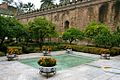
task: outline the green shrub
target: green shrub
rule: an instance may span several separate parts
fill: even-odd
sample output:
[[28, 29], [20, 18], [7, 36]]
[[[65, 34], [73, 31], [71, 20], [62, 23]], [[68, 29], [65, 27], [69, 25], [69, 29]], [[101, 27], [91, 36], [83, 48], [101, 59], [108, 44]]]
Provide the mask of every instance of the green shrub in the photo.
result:
[[0, 51], [0, 56], [5, 56], [5, 53]]
[[73, 51], [83, 52], [86, 53], [97, 54], [97, 55], [110, 53], [111, 57], [112, 56], [120, 55], [120, 48], [116, 47], [109, 49], [101, 48], [97, 47], [85, 46], [73, 45], [69, 45], [72, 46]]
[[[85, 46], [72, 45], [71, 45], [73, 50], [75, 51], [84, 52], [85, 50]], [[86, 50], [86, 52], [87, 52], [87, 51]]]
[[11, 42], [10, 41], [9, 46], [21, 46], [25, 43], [21, 42]]
[[34, 47], [30, 47], [24, 46], [22, 47], [23, 53], [31, 53], [35, 52], [35, 48]]
[[58, 51], [59, 50], [57, 46], [52, 46], [51, 49], [52, 47], [52, 51]]
[[53, 52], [54, 51], [64, 50], [64, 46], [62, 45], [58, 45], [60, 46], [51, 46]]
[[120, 48], [118, 47], [113, 47], [110, 51], [111, 56], [113, 56], [120, 55]]
[[0, 47], [0, 51], [3, 51], [1, 52], [7, 53], [7, 46], [3, 45], [1, 46]]
[[39, 47], [35, 47], [37, 48], [34, 48], [34, 52], [40, 52], [40, 48]]
[[58, 45], [54, 45], [54, 46], [49, 45], [51, 46], [45, 45], [42, 47], [42, 51], [44, 48], [44, 50], [48, 50], [48, 48], [51, 48], [52, 52], [53, 51], [65, 50], [64, 49], [65, 46], [62, 44]]
[[109, 54], [111, 52], [109, 51], [111, 50], [102, 48], [100, 51], [100, 54]]
[[93, 54], [102, 54], [100, 52], [101, 48], [98, 48], [94, 47], [93, 50]]

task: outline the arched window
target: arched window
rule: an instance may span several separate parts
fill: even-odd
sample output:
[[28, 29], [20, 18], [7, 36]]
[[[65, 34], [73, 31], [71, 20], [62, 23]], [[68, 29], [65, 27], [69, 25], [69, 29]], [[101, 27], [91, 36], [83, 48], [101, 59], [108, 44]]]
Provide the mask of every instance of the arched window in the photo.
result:
[[65, 31], [66, 30], [69, 29], [69, 21], [67, 21], [69, 20], [65, 21], [64, 26]]
[[99, 20], [102, 24], [103, 23], [107, 21], [108, 7], [108, 3], [106, 3], [102, 5], [99, 9]]

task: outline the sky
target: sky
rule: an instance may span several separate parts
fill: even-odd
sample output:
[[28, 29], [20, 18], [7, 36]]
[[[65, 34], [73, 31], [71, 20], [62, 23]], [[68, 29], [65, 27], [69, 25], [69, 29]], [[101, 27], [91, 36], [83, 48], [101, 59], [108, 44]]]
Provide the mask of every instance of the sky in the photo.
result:
[[[34, 4], [36, 9], [38, 8], [39, 9], [41, 4], [40, 1], [41, 0], [20, 0], [21, 1], [24, 3], [30, 2]], [[59, 1], [60, 0], [55, 0], [55, 3], [58, 3]], [[18, 0], [13, 0], [16, 2], [20, 1]], [[2, 3], [2, 0], [0, 0], [0, 3]]]

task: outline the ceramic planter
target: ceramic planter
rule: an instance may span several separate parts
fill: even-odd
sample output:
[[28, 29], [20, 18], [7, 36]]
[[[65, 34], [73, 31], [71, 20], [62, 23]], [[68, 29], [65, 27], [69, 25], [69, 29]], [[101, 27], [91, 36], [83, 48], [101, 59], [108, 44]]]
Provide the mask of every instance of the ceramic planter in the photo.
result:
[[110, 54], [101, 54], [101, 59], [110, 59]]
[[42, 74], [46, 74], [47, 78], [49, 75], [50, 74], [51, 74], [55, 75], [56, 73], [56, 67], [55, 66], [51, 67], [44, 67], [42, 66], [38, 69], [40, 69], [39, 73]]
[[55, 73], [56, 71], [56, 67], [55, 66], [51, 67], [45, 67], [41, 66], [40, 69], [40, 73]]
[[6, 55], [9, 61], [14, 59], [16, 56], [16, 54], [8, 54]]

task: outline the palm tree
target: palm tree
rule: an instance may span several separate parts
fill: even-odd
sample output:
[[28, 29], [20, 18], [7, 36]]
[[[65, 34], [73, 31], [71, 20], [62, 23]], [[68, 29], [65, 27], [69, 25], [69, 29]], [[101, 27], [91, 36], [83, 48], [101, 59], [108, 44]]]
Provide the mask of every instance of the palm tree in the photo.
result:
[[41, 5], [41, 9], [50, 7], [54, 5], [53, 0], [41, 0], [42, 4]]
[[28, 11], [30, 11], [34, 10], [34, 4], [30, 2], [26, 3], [28, 4], [24, 4], [24, 8]]
[[17, 10], [18, 13], [22, 13], [34, 10], [34, 6], [35, 7], [33, 3], [29, 2], [26, 4], [22, 3], [24, 2], [19, 2], [17, 3], [16, 1], [15, 3]]
[[17, 13], [19, 14], [24, 13], [24, 6], [23, 2], [16, 2], [14, 3], [17, 9]]

